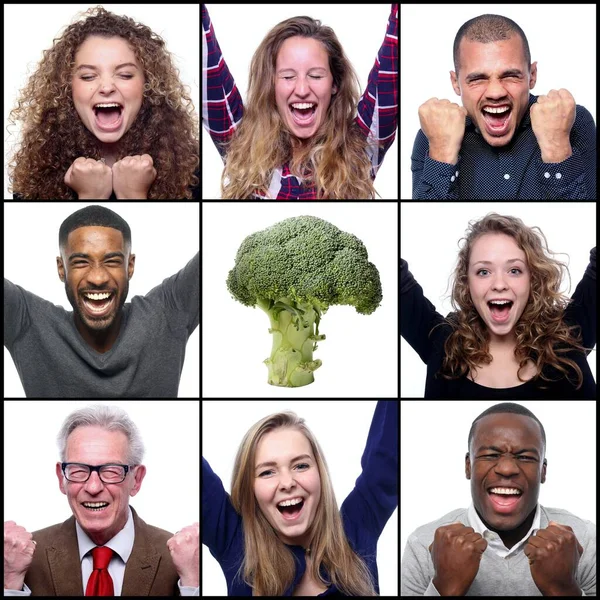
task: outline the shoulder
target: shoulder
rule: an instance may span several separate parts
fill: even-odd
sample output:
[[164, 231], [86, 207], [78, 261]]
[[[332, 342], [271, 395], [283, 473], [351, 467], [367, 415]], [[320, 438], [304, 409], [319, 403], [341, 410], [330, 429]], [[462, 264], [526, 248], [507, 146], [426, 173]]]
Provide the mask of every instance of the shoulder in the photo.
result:
[[140, 533], [149, 541], [153, 544], [158, 546], [162, 549], [165, 544], [173, 535], [171, 532], [148, 524], [142, 519], [139, 516], [131, 506], [131, 508], [134, 520], [134, 525], [136, 530], [136, 534]]
[[580, 543], [585, 546], [584, 541], [595, 540], [596, 532], [596, 525], [592, 522], [577, 516], [564, 509], [554, 508], [541, 506], [542, 519], [541, 526], [546, 528], [548, 521], [554, 521], [559, 524], [566, 525], [572, 528]]
[[426, 546], [428, 547], [432, 540], [436, 530], [440, 527], [458, 522], [468, 525], [468, 520], [467, 516], [468, 510], [467, 508], [459, 508], [461, 509], [456, 509], [436, 520], [423, 525], [419, 527], [410, 534], [409, 539], [409, 543]]

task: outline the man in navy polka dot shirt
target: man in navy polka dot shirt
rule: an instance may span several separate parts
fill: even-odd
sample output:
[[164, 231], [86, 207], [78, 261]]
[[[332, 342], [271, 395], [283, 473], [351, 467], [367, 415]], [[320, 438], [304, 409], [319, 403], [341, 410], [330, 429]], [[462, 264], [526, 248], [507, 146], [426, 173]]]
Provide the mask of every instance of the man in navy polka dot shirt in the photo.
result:
[[420, 128], [415, 141], [412, 155], [413, 199], [440, 200], [478, 199], [483, 200], [596, 200], [596, 134], [594, 121], [588, 110], [576, 103], [571, 93], [564, 89], [552, 90], [546, 95], [535, 96], [528, 91], [534, 88], [537, 76], [537, 62], [532, 62], [527, 38], [521, 28], [512, 20], [498, 15], [482, 15], [468, 21], [459, 29], [454, 42], [454, 71], [450, 72], [453, 89], [462, 99], [463, 106], [433, 97], [419, 107]]

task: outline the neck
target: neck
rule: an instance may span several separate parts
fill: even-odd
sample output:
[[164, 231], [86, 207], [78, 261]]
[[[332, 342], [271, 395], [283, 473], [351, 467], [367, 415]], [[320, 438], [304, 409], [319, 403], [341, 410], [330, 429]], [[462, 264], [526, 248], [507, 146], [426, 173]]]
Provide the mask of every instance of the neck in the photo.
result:
[[108, 328], [98, 331], [88, 328], [81, 320], [77, 314], [75, 314], [75, 324], [84, 341], [95, 350], [100, 353], [104, 353], [111, 349], [119, 334], [122, 317], [122, 310], [118, 312], [114, 321]]

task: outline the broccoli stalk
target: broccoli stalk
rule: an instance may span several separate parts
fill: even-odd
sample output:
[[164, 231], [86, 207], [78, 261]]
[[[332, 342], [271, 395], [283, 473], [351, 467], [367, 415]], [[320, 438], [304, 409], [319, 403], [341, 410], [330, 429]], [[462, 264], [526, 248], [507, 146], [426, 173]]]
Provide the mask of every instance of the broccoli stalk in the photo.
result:
[[342, 231], [327, 221], [311, 216], [300, 216], [287, 219], [246, 237], [237, 252], [234, 268], [228, 273], [227, 286], [234, 299], [247, 306], [257, 306], [268, 314], [271, 325], [269, 332], [274, 335], [271, 356], [264, 361], [268, 368], [268, 382], [274, 386], [297, 387], [313, 383], [313, 372], [321, 366], [321, 361], [312, 359], [318, 341], [326, 338], [318, 332], [321, 316], [334, 304], [355, 306], [357, 313], [368, 315], [375, 311], [383, 298], [378, 269], [369, 261], [366, 247], [356, 236]]
[[294, 302], [288, 298], [283, 298], [275, 302], [270, 300], [258, 300], [256, 305], [268, 314], [271, 324], [269, 333], [273, 334], [273, 343], [270, 357], [264, 361], [268, 368], [268, 383], [273, 385], [289, 387], [298, 387], [312, 383], [314, 379], [313, 372], [322, 365], [321, 360], [313, 360], [313, 352], [317, 347], [317, 341], [324, 340], [326, 336], [318, 334], [318, 326], [320, 319], [319, 309], [309, 304], [301, 304]]

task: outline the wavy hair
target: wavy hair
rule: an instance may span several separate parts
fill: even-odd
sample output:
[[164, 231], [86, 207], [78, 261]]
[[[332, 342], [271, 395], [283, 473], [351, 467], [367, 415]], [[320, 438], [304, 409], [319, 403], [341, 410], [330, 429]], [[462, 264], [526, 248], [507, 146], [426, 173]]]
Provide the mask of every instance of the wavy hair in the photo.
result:
[[[583, 374], [576, 362], [564, 355], [574, 349], [585, 352], [577, 326], [568, 326], [563, 319], [565, 311], [571, 300], [560, 291], [563, 272], [569, 270], [565, 264], [551, 257], [545, 236], [539, 227], [527, 227], [520, 218], [491, 213], [478, 221], [471, 221], [467, 230], [464, 244], [459, 251], [457, 264], [452, 275], [453, 282], [451, 300], [454, 311], [445, 322], [454, 329], [445, 342], [445, 355], [440, 374], [447, 379], [455, 379], [477, 370], [477, 365], [492, 363], [492, 356], [489, 351], [489, 333], [471, 298], [468, 279], [468, 266], [473, 245], [483, 234], [500, 233], [510, 236], [525, 254], [530, 274], [530, 291], [527, 304], [515, 328], [516, 341], [515, 356], [519, 362], [518, 379], [524, 382], [520, 374], [530, 358], [535, 363], [536, 373], [533, 378], [542, 389], [547, 388], [540, 380], [553, 381], [541, 370], [547, 365], [559, 371], [579, 390], [583, 382]], [[571, 379], [573, 370], [576, 378]]]
[[101, 160], [101, 142], [85, 127], [76, 110], [72, 96], [72, 77], [76, 53], [83, 42], [91, 35], [105, 38], [120, 37], [128, 43], [142, 67], [145, 78], [142, 106], [133, 124], [120, 140], [117, 161], [128, 155], [151, 154], [158, 174], [147, 195], [151, 199], [192, 199], [190, 188], [200, 184], [195, 172], [199, 164], [199, 124], [193, 103], [179, 77], [179, 73], [163, 40], [148, 27], [128, 17], [115, 15], [98, 6], [83, 13], [86, 18], [69, 25], [49, 50], [45, 50], [43, 58], [21, 92], [9, 117], [10, 124], [23, 121], [21, 144], [9, 163], [10, 192], [19, 194], [26, 199], [77, 199], [76, 193], [63, 182], [64, 175], [75, 159], [81, 156]]
[[75, 410], [66, 417], [57, 437], [57, 441], [61, 462], [66, 462], [66, 448], [69, 435], [78, 427], [93, 426], [100, 427], [108, 431], [120, 431], [125, 434], [129, 442], [127, 464], [132, 465], [142, 465], [145, 449], [141, 436], [136, 425], [121, 407], [96, 404]]
[[[260, 44], [251, 61], [248, 92], [242, 122], [230, 140], [225, 145], [227, 156], [221, 180], [221, 194], [223, 199], [249, 199], [256, 192], [270, 198], [268, 190], [274, 170], [289, 160], [292, 173], [297, 174], [306, 186], [317, 189], [317, 199], [373, 199], [376, 193], [370, 173], [371, 165], [366, 148], [384, 146], [372, 138], [366, 139], [354, 121], [360, 95], [358, 78], [333, 29], [310, 17], [301, 16], [288, 19], [275, 26]], [[337, 91], [331, 98], [326, 117], [316, 133], [304, 144], [292, 133], [284, 122], [276, 105], [275, 88], [277, 55], [283, 43], [294, 35], [314, 39], [322, 43], [329, 57], [329, 65]]]
[[[363, 560], [352, 549], [346, 537], [328, 470], [323, 453], [315, 437], [305, 424], [304, 420], [291, 411], [285, 411], [265, 417], [254, 425], [246, 434], [238, 450], [232, 475], [231, 500], [236, 511], [242, 516], [244, 529], [245, 556], [240, 569], [243, 573], [244, 582], [253, 588], [253, 595], [282, 596], [293, 582], [296, 569], [293, 553], [279, 538], [271, 525], [261, 511], [254, 493], [254, 470], [256, 447], [266, 433], [282, 428], [295, 429], [303, 434], [309, 442], [318, 467], [321, 483], [321, 494], [315, 517], [310, 529], [312, 562], [310, 574], [314, 579], [328, 586], [333, 582], [345, 595], [368, 596], [376, 595], [370, 572]], [[332, 582], [324, 581], [319, 571], [322, 564], [327, 570]]]

